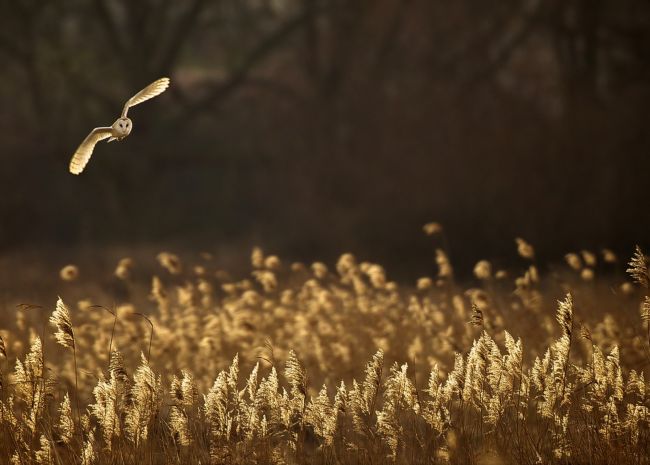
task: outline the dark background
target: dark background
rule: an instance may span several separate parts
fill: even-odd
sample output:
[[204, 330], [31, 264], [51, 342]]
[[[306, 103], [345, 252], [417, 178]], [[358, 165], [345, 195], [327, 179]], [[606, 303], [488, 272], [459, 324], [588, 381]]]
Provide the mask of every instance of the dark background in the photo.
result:
[[[481, 258], [515, 258], [514, 236], [524, 237], [534, 245], [541, 259], [557, 259], [572, 249], [608, 246], [629, 256], [635, 243], [647, 243], [650, 221], [648, 196], [650, 79], [650, 2], [637, 0], [504, 0], [497, 2], [463, 0], [0, 0], [0, 253], [42, 247], [75, 248], [126, 244], [130, 247], [158, 245], [245, 250], [255, 244], [290, 258], [330, 260], [348, 249], [400, 271], [430, 265], [431, 243], [421, 232], [422, 223], [433, 220], [444, 224], [454, 261], [466, 267]], [[85, 172], [77, 178], [67, 172], [68, 159], [92, 127], [112, 124], [127, 98], [163, 74], [172, 77], [172, 86], [165, 94], [130, 111], [135, 130], [125, 142], [99, 145]]]

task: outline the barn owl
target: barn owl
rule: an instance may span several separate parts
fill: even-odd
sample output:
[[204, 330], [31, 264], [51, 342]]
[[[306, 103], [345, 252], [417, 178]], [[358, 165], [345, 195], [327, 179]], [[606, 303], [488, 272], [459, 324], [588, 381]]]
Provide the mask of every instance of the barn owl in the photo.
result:
[[108, 142], [116, 140], [121, 140], [128, 136], [132, 130], [132, 121], [127, 117], [127, 113], [130, 108], [154, 97], [159, 95], [167, 89], [170, 82], [169, 78], [164, 77], [157, 80], [146, 87], [128, 100], [124, 105], [121, 116], [109, 127], [98, 127], [92, 130], [80, 145], [72, 157], [69, 167], [69, 171], [73, 174], [78, 175], [83, 171], [89, 160], [97, 143], [105, 139], [109, 139]]

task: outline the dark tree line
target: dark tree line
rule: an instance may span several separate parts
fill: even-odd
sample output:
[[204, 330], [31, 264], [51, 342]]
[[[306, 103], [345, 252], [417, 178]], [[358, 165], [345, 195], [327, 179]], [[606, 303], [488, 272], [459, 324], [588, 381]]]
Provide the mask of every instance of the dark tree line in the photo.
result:
[[[647, 232], [650, 222], [637, 212], [647, 189], [647, 110], [650, 97], [650, 5], [640, 0], [507, 0], [500, 2], [399, 0], [2, 0], [0, 20], [0, 121], [3, 198], [0, 208], [4, 222], [0, 235], [2, 246], [51, 239], [75, 243], [82, 240], [139, 238], [145, 241], [188, 235], [230, 237], [261, 239], [281, 247], [299, 243], [298, 251], [340, 249], [332, 238], [346, 238], [340, 246], [357, 246], [389, 257], [401, 251], [417, 224], [432, 217], [445, 221], [464, 243], [478, 230], [483, 239], [469, 255], [508, 241], [517, 232], [544, 241], [550, 229], [560, 238], [548, 247], [550, 251], [592, 238], [594, 244], [626, 243]], [[165, 100], [139, 111], [146, 116], [135, 123], [141, 138], [118, 150], [138, 157], [132, 161], [116, 156], [89, 174], [81, 187], [54, 173], [64, 170], [70, 151], [91, 126], [110, 123], [129, 94], [161, 75], [170, 75], [175, 82]], [[153, 237], [150, 229], [162, 214], [167, 219]], [[43, 222], [34, 233], [34, 214]], [[202, 216], [187, 205], [212, 212]], [[390, 244], [387, 251], [376, 252], [380, 244]], [[83, 186], [85, 200], [75, 197]], [[292, 223], [292, 236], [282, 233]], [[151, 201], [163, 197], [165, 207]], [[323, 214], [331, 226], [322, 226]]]

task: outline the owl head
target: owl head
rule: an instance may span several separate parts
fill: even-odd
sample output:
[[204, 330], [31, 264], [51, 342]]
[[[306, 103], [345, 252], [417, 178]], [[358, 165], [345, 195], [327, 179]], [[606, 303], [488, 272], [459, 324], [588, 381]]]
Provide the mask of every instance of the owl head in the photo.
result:
[[113, 124], [112, 128], [117, 137], [124, 137], [129, 135], [132, 129], [132, 122], [130, 118], [125, 117], [117, 119]]

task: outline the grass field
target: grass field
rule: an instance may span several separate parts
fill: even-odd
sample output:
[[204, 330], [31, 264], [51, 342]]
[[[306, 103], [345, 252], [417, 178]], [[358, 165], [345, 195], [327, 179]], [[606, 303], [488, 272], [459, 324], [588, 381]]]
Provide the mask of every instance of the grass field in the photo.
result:
[[[159, 253], [153, 275], [138, 261], [125, 257], [109, 269], [91, 271], [68, 265], [56, 276], [39, 276], [32, 285], [56, 282], [61, 298], [46, 302], [25, 302], [19, 294], [7, 296], [0, 324], [0, 403], [0, 463], [29, 464], [187, 464], [191, 463], [328, 464], [434, 463], [473, 464], [650, 464], [650, 402], [645, 383], [650, 362], [650, 311], [648, 259], [639, 248], [623, 258], [607, 250], [570, 254], [541, 274], [532, 245], [516, 240], [521, 266], [499, 271], [485, 260], [476, 264], [473, 279], [458, 283], [444, 249], [435, 250], [436, 273], [412, 283], [394, 283], [381, 265], [357, 260], [351, 253], [343, 254], [336, 264], [287, 263], [256, 248], [251, 255], [251, 272], [238, 278], [219, 268], [219, 259], [204, 252], [187, 261], [167, 252]], [[441, 232], [437, 224], [428, 224], [424, 231], [435, 238]], [[6, 277], [21, 270], [4, 270]]]

